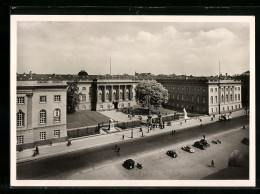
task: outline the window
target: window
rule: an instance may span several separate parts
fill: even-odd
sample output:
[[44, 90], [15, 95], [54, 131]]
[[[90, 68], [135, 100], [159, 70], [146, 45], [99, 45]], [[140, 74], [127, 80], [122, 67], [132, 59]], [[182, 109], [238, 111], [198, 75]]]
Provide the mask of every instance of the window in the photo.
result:
[[184, 89], [184, 87], [181, 87], [181, 91], [185, 90]]
[[192, 86], [191, 91], [194, 91], [194, 88]]
[[86, 87], [82, 87], [82, 91], [86, 91]]
[[217, 88], [215, 88], [215, 92], [217, 92]]
[[114, 91], [113, 96], [113, 100], [116, 100], [116, 93]]
[[229, 111], [229, 106], [227, 106], [227, 110]]
[[101, 101], [102, 101], [102, 94], [100, 92], [98, 100]]
[[238, 94], [238, 101], [240, 101], [240, 94]]
[[17, 136], [17, 145], [23, 144], [24, 142], [24, 136]]
[[181, 97], [181, 100], [184, 100], [184, 95], [182, 93]]
[[17, 104], [24, 104], [24, 97], [17, 97]]
[[54, 130], [54, 136], [55, 138], [59, 138], [60, 136], [60, 130]]
[[211, 96], [210, 101], [211, 104], [213, 104], [213, 96]]
[[173, 92], [172, 97], [172, 99], [175, 99], [175, 96]]
[[235, 94], [235, 101], [237, 101], [237, 94]]
[[228, 95], [226, 95], [226, 102], [228, 102]]
[[189, 87], [186, 87], [186, 91], [189, 91]]
[[54, 102], [60, 102], [61, 100], [61, 96], [59, 95], [54, 95]]
[[211, 109], [211, 113], [213, 113], [214, 112], [212, 107]]
[[40, 96], [40, 103], [46, 103], [47, 101], [47, 97], [45, 96]]
[[200, 101], [200, 96], [198, 94], [197, 99], [198, 104]]
[[177, 107], [179, 107], [179, 104], [177, 104]]
[[82, 102], [86, 102], [86, 95], [84, 94], [82, 94]]
[[17, 127], [21, 127], [24, 126], [24, 114], [20, 109], [19, 112], [17, 114]]
[[225, 111], [225, 107], [223, 107], [223, 111]]
[[173, 85], [172, 89], [174, 90], [175, 88]]
[[100, 105], [100, 109], [103, 109], [103, 105]]
[[232, 86], [230, 89], [231, 93], [232, 91]]
[[109, 93], [106, 93], [106, 100], [109, 100]]
[[217, 100], [217, 96], [215, 96], [215, 103], [217, 104], [218, 103]]
[[194, 99], [194, 95], [191, 96], [191, 100], [193, 103]]
[[197, 88], [197, 92], [200, 92], [200, 88]]
[[83, 105], [82, 108], [84, 110], [86, 110], [86, 105]]
[[239, 110], [240, 108], [240, 103], [239, 105]]
[[213, 88], [212, 87], [210, 91], [213, 92]]
[[[206, 103], [206, 98], [207, 97], [203, 96], [203, 103]], [[212, 100], [213, 102], [213, 98], [212, 96]]]
[[203, 88], [203, 92], [206, 92], [206, 90], [207, 89]]
[[40, 122], [39, 120], [40, 124], [46, 124], [46, 111], [45, 110], [41, 110], [40, 113]]
[[46, 132], [40, 132], [40, 140], [46, 140]]
[[235, 109], [237, 109], [237, 105], [235, 105]]
[[179, 90], [179, 87], [177, 87], [177, 90]]
[[55, 109], [54, 112], [54, 122], [60, 122], [60, 109]]
[[233, 110], [233, 106], [231, 106], [232, 111]]
[[233, 97], [231, 93], [230, 97], [230, 101], [233, 101]]
[[235, 88], [235, 92], [237, 90], [236, 86]]
[[124, 93], [120, 92], [119, 97], [120, 100], [122, 100], [123, 96], [123, 94]]
[[240, 91], [240, 87], [238, 87], [238, 91]]
[[130, 99], [129, 98], [129, 92], [127, 90], [126, 95], [126, 100]]

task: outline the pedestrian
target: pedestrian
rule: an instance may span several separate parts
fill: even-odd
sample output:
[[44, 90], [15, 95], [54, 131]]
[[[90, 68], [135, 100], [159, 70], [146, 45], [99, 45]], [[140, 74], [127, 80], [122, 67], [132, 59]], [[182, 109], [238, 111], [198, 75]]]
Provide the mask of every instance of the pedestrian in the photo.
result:
[[143, 132], [142, 133], [142, 137], [144, 137]]
[[176, 132], [176, 130], [174, 130], [174, 135]]
[[23, 148], [21, 147], [20, 146], [19, 152], [23, 152]]
[[243, 129], [245, 130], [245, 125], [243, 125]]
[[211, 121], [213, 121], [213, 117], [211, 117]]
[[124, 135], [122, 135], [122, 140], [124, 140]]
[[202, 122], [202, 119], [200, 119], [200, 122]]
[[186, 123], [186, 118], [185, 121]]
[[203, 137], [205, 141], [205, 133], [203, 136]]
[[39, 149], [37, 145], [35, 150], [36, 154], [37, 156], [39, 153]]
[[142, 132], [142, 128], [140, 126], [140, 132]]
[[116, 143], [115, 148], [116, 151], [118, 147], [118, 146]]
[[172, 134], [173, 136], [174, 132], [172, 129]]
[[214, 162], [214, 160], [212, 160], [211, 163], [211, 167], [215, 167]]

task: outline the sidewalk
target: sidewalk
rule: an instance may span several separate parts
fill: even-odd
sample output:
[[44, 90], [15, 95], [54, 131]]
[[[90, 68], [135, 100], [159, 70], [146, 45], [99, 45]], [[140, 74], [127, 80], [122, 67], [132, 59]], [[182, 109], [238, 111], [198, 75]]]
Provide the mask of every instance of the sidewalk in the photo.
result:
[[[140, 127], [136, 128], [125, 130], [119, 132], [108, 134], [103, 134], [72, 139], [72, 146], [66, 146], [67, 142], [58, 143], [51, 145], [53, 146], [47, 145], [39, 146], [39, 152], [40, 154], [35, 157], [32, 157], [34, 149], [28, 149], [21, 152], [17, 152], [16, 156], [17, 158], [17, 163], [20, 163], [28, 161], [51, 157], [51, 156], [55, 156], [60, 155], [71, 152], [88, 148], [92, 148], [103, 145], [110, 144], [118, 144], [124, 141], [130, 141], [137, 138], [142, 138], [142, 132], [139, 131]], [[185, 123], [184, 119], [172, 122], [172, 126], [166, 126], [166, 122], [164, 129], [155, 128], [155, 130], [152, 129], [149, 133], [147, 127], [142, 127], [144, 137], [154, 135], [160, 133], [169, 132], [169, 135], [173, 129], [177, 131], [190, 127], [199, 126], [201, 123], [199, 120], [202, 119], [202, 124], [204, 125], [210, 123], [218, 121], [218, 116], [217, 114], [214, 120], [215, 121], [211, 121], [211, 117], [207, 115], [199, 117], [198, 119], [194, 118], [189, 119]], [[245, 115], [244, 110], [240, 110], [232, 113], [232, 118], [237, 117]], [[130, 137], [133, 130], [133, 138]], [[124, 140], [121, 138], [124, 134]], [[182, 122], [182, 124], [179, 123]]]

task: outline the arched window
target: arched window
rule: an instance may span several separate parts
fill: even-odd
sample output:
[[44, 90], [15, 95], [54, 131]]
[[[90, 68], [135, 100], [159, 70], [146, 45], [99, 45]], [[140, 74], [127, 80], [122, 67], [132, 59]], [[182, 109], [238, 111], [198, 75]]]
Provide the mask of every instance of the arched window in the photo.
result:
[[213, 104], [213, 96], [211, 96], [210, 101], [211, 104]]
[[84, 94], [82, 94], [82, 102], [86, 102], [86, 95]]
[[231, 93], [230, 97], [230, 101], [233, 101], [233, 97]]
[[17, 114], [17, 127], [21, 127], [24, 126], [24, 114], [20, 109], [19, 112]]
[[129, 98], [129, 92], [127, 90], [126, 95], [126, 100], [130, 99]]
[[190, 95], [186, 94], [186, 101], [189, 101], [189, 96]]
[[201, 96], [197, 95], [197, 100], [198, 104], [200, 101], [200, 97]]
[[46, 111], [45, 110], [41, 110], [40, 112], [40, 116], [39, 123], [42, 124], [46, 124]]
[[102, 94], [100, 92], [99, 97], [99, 101], [102, 101]]
[[222, 94], [221, 98], [221, 102], [224, 102], [224, 95]]
[[226, 95], [226, 102], [228, 102], [228, 95]]
[[[206, 97], [204, 95], [202, 101], [203, 99], [203, 103], [206, 103]], [[213, 96], [212, 98], [212, 103], [213, 101]]]
[[238, 94], [238, 101], [240, 101], [240, 94]]
[[119, 94], [119, 98], [121, 101], [123, 97], [123, 93], [121, 91]]
[[237, 101], [237, 94], [235, 94], [235, 101]]
[[113, 100], [116, 100], [116, 93], [114, 91], [113, 96]]
[[60, 122], [61, 121], [60, 116], [60, 111], [61, 113], [60, 109], [55, 109], [54, 112], [54, 122]]

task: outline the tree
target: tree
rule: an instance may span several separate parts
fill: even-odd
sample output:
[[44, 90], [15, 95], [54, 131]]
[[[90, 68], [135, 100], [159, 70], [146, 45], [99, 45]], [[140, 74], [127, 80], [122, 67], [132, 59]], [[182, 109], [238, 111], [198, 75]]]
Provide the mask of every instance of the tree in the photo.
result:
[[78, 74], [80, 76], [87, 76], [88, 74], [85, 70], [81, 70]]
[[159, 107], [163, 104], [168, 102], [168, 90], [164, 88], [161, 84], [156, 81], [142, 81], [138, 83], [135, 89], [135, 97], [138, 104], [143, 108], [147, 106], [150, 110], [150, 108], [155, 108], [155, 109]]
[[68, 84], [67, 97], [67, 112], [70, 113], [74, 113], [76, 110], [76, 106], [77, 108], [80, 101], [80, 97], [79, 99], [80, 94], [78, 92], [78, 80], [74, 80], [73, 82], [69, 82]]

